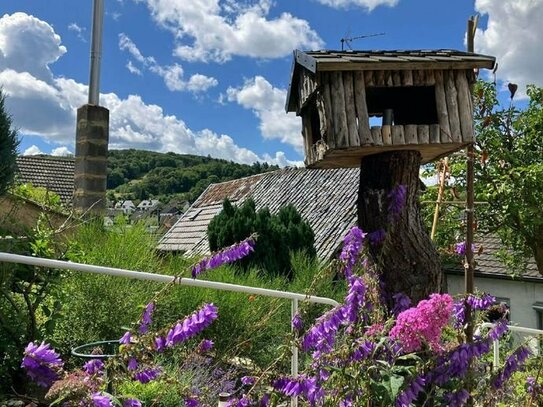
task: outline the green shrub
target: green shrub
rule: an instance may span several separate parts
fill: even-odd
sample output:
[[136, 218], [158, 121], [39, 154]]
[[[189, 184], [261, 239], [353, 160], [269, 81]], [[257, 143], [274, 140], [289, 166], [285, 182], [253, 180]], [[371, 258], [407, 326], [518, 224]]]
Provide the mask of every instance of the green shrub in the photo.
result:
[[235, 207], [226, 199], [223, 204], [223, 210], [213, 218], [208, 227], [208, 235], [210, 250], [215, 251], [224, 247], [229, 246], [246, 238], [256, 232], [258, 236], [258, 242], [253, 253], [239, 263], [245, 271], [252, 267], [258, 268], [264, 272], [273, 275], [292, 277], [292, 269], [288, 252], [304, 251], [309, 257], [313, 258], [317, 255], [314, 246], [314, 234], [308, 223], [302, 219], [295, 207], [290, 205], [281, 208], [276, 215], [272, 215], [266, 207], [257, 211], [253, 200], [248, 200], [239, 207]]

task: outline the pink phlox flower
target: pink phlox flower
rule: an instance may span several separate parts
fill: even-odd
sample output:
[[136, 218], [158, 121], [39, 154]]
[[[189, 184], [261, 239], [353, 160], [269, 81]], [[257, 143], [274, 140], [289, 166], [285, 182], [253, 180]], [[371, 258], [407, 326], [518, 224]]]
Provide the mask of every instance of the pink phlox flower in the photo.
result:
[[422, 348], [423, 344], [428, 345], [433, 351], [442, 349], [439, 342], [442, 330], [448, 322], [452, 312], [453, 300], [451, 296], [447, 294], [432, 294], [429, 299], [420, 301], [416, 307], [410, 308], [399, 314], [395, 325], [390, 332], [390, 337], [399, 341], [405, 354], [423, 349]]

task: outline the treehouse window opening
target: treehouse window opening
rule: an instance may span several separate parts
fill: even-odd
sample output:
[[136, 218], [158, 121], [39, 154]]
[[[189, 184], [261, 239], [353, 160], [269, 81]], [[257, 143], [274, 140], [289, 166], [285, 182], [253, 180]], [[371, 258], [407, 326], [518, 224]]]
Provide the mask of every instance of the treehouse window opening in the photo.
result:
[[439, 124], [438, 120], [435, 96], [435, 90], [434, 86], [412, 86], [408, 87], [370, 87], [366, 89], [366, 98], [368, 109], [369, 117], [383, 117], [383, 113], [388, 109], [392, 109], [393, 124], [399, 125], [414, 124]]
[[320, 123], [318, 110], [315, 107], [311, 106], [309, 108], [309, 115], [311, 134], [311, 145], [315, 145], [315, 144], [324, 137], [321, 134]]

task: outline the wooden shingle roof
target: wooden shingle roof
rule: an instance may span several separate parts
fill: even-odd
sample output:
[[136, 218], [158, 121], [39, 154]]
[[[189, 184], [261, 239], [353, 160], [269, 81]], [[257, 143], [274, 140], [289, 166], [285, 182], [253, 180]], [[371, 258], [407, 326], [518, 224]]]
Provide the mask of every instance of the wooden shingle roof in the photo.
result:
[[75, 158], [65, 158], [45, 156], [19, 156], [17, 159], [17, 167], [16, 180], [20, 183], [29, 183], [36, 187], [42, 187], [53, 192], [59, 196], [63, 204], [70, 204], [73, 198], [74, 186], [74, 178]]
[[356, 206], [359, 178], [359, 169], [333, 169], [329, 170], [293, 169], [283, 169], [237, 180], [210, 185], [192, 206], [164, 236], [159, 242], [158, 249], [166, 251], [183, 251], [188, 255], [202, 255], [209, 254], [209, 249], [206, 231], [210, 220], [222, 210], [222, 202], [226, 197], [238, 205], [250, 197], [254, 200], [257, 209], [268, 207], [272, 213], [277, 213], [280, 208], [290, 203], [295, 206], [305, 220], [309, 222], [315, 234], [315, 246], [318, 256], [323, 259], [331, 258], [348, 230], [356, 224]]
[[379, 70], [423, 70], [492, 69], [495, 65], [495, 58], [491, 56], [446, 49], [437, 50], [384, 50], [362, 51], [353, 50], [339, 51], [330, 50], [310, 51], [295, 50], [290, 84], [287, 96], [286, 111], [296, 111], [297, 96], [293, 89], [297, 89], [300, 69], [304, 68], [310, 72], [314, 73], [326, 71]]

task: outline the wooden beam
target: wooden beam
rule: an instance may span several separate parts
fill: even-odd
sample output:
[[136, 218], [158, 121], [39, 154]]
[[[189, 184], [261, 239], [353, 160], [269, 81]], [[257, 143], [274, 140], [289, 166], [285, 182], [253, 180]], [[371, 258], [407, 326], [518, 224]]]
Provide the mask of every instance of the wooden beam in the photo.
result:
[[456, 89], [455, 80], [455, 76], [453, 70], [444, 72], [445, 89], [445, 93], [451, 133], [451, 142], [461, 142], [462, 138], [458, 106], [458, 94]]
[[405, 144], [418, 144], [417, 131], [417, 125], [411, 124], [409, 124], [404, 126], [405, 130]]
[[334, 133], [336, 144], [336, 148], [348, 147], [348, 127], [345, 106], [345, 94], [341, 72], [331, 72], [331, 98], [333, 115], [334, 129]]
[[400, 125], [396, 125], [392, 126], [392, 144], [395, 145], [401, 145], [406, 144], [406, 142], [404, 134], [404, 126]]
[[445, 94], [443, 71], [434, 71], [435, 81], [435, 86], [436, 108], [438, 117], [438, 121], [440, 126], [441, 142], [445, 143], [450, 142], [449, 138], [450, 134], [450, 129], [447, 105]]
[[455, 71], [456, 86], [458, 94], [458, 105], [460, 125], [462, 136], [462, 141], [468, 142], [472, 142], [474, 134], [473, 123], [472, 100], [468, 82], [465, 71]]
[[333, 119], [332, 102], [330, 86], [330, 73], [321, 73], [321, 90], [323, 97], [324, 108], [325, 108], [327, 130], [326, 133], [326, 142], [330, 148], [335, 148], [336, 146]]
[[370, 131], [369, 120], [366, 98], [364, 76], [362, 71], [355, 71], [354, 76], [355, 102], [356, 112], [358, 119], [358, 134], [361, 145], [366, 145], [375, 143], [375, 142]]
[[355, 102], [354, 87], [353, 72], [342, 72], [345, 98], [345, 109], [346, 113], [347, 125], [348, 136], [347, 138], [349, 146], [359, 146], [360, 144], [356, 120]]

